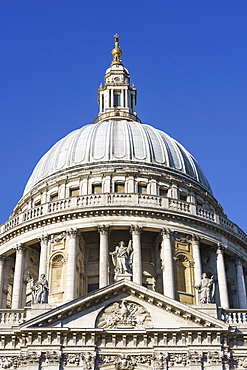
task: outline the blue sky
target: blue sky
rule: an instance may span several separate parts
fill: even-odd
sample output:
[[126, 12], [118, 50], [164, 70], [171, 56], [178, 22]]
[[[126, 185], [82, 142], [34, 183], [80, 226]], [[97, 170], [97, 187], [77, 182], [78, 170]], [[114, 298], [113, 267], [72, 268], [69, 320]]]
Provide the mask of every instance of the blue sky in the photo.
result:
[[1, 76], [0, 113], [1, 143], [0, 147], [1, 169], [0, 196], [0, 223], [5, 222], [20, 198], [26, 183], [36, 163], [47, 150], [57, 141], [71, 131], [93, 121], [97, 115], [97, 88], [103, 80], [105, 69], [110, 65], [114, 34], [119, 32], [124, 64], [129, 70], [133, 81], [138, 89], [137, 112], [142, 121], [166, 132], [184, 145], [198, 160], [212, 187], [216, 198], [222, 205], [228, 217], [246, 232], [247, 228], [246, 208], [247, 204], [247, 167], [246, 163], [247, 111], [247, 53], [246, 49], [247, 27], [247, 0], [168, 1], [164, 0], [143, 1], [135, 0], [122, 2], [97, 0], [85, 1], [44, 0], [40, 1], [25, 1], [10, 0], [0, 3], [0, 72]]

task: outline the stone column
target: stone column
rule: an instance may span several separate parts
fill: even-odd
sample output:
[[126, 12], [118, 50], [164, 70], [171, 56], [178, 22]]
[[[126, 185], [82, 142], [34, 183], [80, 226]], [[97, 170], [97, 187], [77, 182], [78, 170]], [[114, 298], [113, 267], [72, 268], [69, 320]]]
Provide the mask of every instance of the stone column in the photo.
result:
[[131, 225], [131, 230], [133, 245], [133, 267], [132, 265], [133, 273], [133, 282], [142, 285], [142, 265], [141, 246], [141, 228], [137, 225]]
[[162, 237], [161, 252], [161, 256], [163, 275], [163, 294], [173, 299], [175, 299], [175, 294], [174, 273], [174, 264], [172, 246], [171, 236], [172, 234], [171, 230], [167, 229], [164, 228], [161, 233]]
[[246, 291], [244, 275], [242, 263], [243, 261], [239, 256], [236, 260], [236, 265], [237, 283], [238, 290], [239, 308], [242, 309], [247, 309]]
[[229, 308], [228, 292], [227, 287], [227, 282], [225, 268], [224, 257], [223, 252], [224, 254], [224, 247], [219, 245], [217, 249], [217, 269], [218, 281], [220, 300], [220, 304], [222, 308]]
[[4, 266], [5, 256], [4, 258], [1, 254], [0, 259], [0, 309], [3, 308], [2, 301], [3, 303], [3, 289], [4, 287], [3, 285], [4, 283], [3, 279], [4, 275], [3, 277]]
[[99, 288], [101, 288], [108, 285], [109, 283], [108, 263], [109, 245], [109, 228], [104, 225], [97, 228], [100, 234], [100, 241], [99, 262]]
[[69, 237], [68, 248], [68, 254], [67, 275], [67, 283], [66, 300], [68, 301], [72, 300], [76, 298], [76, 267], [77, 247], [77, 230], [72, 229], [67, 232], [67, 233]]
[[40, 248], [41, 246], [40, 252], [39, 269], [39, 278], [41, 274], [45, 274], [47, 276], [46, 270], [47, 262], [48, 243], [48, 236], [46, 235], [42, 235], [40, 239], [39, 237], [40, 243]]
[[24, 255], [25, 249], [23, 245], [19, 245], [15, 248], [16, 252], [15, 268], [14, 275], [13, 289], [12, 298], [12, 309], [17, 309], [22, 308], [21, 303], [23, 295], [23, 280], [24, 260], [25, 262]]
[[[192, 247], [194, 263], [194, 284], [197, 285], [200, 283], [202, 275], [201, 259], [200, 252], [200, 237], [196, 235], [193, 235], [192, 240]], [[198, 304], [199, 303], [198, 300], [198, 291], [199, 290], [195, 289], [196, 300]]]

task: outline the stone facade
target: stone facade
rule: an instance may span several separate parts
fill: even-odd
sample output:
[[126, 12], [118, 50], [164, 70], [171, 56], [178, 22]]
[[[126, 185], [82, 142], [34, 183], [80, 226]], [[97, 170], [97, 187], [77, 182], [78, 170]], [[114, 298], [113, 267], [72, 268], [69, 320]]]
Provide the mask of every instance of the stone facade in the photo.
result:
[[228, 219], [214, 196], [205, 176], [194, 158], [181, 145], [164, 133], [142, 123], [135, 112], [136, 100], [136, 88], [130, 85], [130, 75], [120, 59], [119, 36], [116, 34], [112, 65], [106, 71], [104, 85], [99, 88], [99, 116], [93, 123], [73, 132], [56, 144], [39, 162], [29, 180], [23, 196], [7, 222], [0, 226], [0, 367], [7, 369], [69, 369], [79, 367], [83, 369], [201, 369], [247, 369], [247, 304], [246, 300], [247, 236], [239, 227]]

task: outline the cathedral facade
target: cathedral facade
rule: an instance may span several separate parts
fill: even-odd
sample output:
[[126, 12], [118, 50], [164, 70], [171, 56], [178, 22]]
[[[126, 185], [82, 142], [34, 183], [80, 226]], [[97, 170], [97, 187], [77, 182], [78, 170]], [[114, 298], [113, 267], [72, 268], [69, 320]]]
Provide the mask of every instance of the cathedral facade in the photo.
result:
[[136, 113], [137, 90], [130, 82], [130, 74], [121, 61], [122, 52], [119, 46], [119, 35], [115, 35], [112, 65], [105, 71], [104, 82], [98, 90], [99, 115], [94, 122], [72, 132], [55, 144], [39, 161], [27, 183], [24, 193], [7, 222], [0, 226], [0, 366], [5, 369], [54, 370], [79, 368], [84, 370], [165, 369], [247, 369], [247, 304], [246, 295], [247, 273], [247, 236], [238, 226], [227, 218], [222, 207], [214, 197], [212, 190], [196, 159], [179, 143], [165, 133], [141, 122]]

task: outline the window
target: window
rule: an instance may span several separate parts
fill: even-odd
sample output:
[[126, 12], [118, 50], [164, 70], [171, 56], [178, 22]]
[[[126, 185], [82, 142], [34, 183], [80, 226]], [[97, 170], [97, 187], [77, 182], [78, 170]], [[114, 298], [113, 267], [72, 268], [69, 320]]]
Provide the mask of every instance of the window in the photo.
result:
[[54, 193], [50, 195], [50, 201], [54, 201], [58, 200], [58, 193]]
[[165, 187], [160, 187], [159, 190], [159, 195], [162, 196], [167, 196], [168, 192], [168, 189], [164, 188]]
[[120, 100], [121, 96], [120, 93], [114, 93], [114, 107], [117, 107], [121, 105], [121, 98]]
[[94, 194], [98, 194], [102, 193], [102, 184], [93, 184], [92, 187], [92, 193]]
[[79, 187], [75, 188], [71, 188], [70, 191], [70, 197], [77, 196], [79, 195]]
[[99, 284], [98, 283], [94, 283], [92, 284], [88, 284], [88, 293], [89, 293], [98, 289], [99, 288]]
[[145, 184], [138, 184], [138, 193], [141, 194], [147, 194], [147, 185]]
[[124, 193], [125, 191], [125, 184], [123, 183], [118, 183], [120, 182], [116, 183], [115, 184], [115, 192], [118, 193]]
[[187, 201], [187, 195], [182, 193], [180, 193], [180, 200], [185, 201]]

